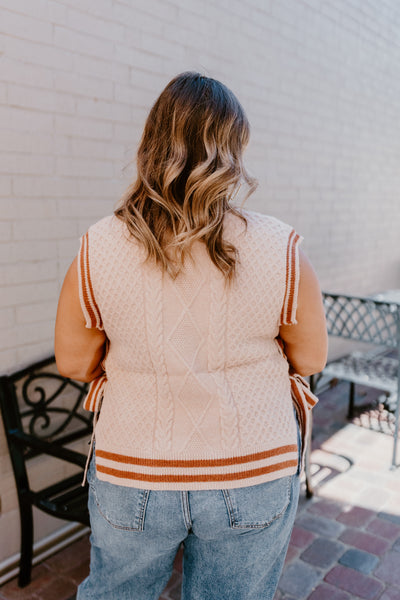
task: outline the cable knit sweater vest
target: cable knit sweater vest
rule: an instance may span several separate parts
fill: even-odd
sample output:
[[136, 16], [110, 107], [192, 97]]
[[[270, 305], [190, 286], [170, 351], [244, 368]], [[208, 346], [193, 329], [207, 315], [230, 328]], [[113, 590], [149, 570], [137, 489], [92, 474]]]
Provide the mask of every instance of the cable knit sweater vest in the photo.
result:
[[194, 261], [186, 260], [185, 269], [174, 281], [157, 266], [144, 260], [145, 251], [129, 233], [124, 223], [115, 216], [106, 217], [91, 227], [82, 239], [79, 260], [80, 296], [87, 327], [104, 329], [110, 343], [104, 365], [105, 374], [92, 384], [85, 408], [95, 411], [101, 410], [96, 427], [96, 472], [101, 480], [122, 485], [155, 490], [184, 490], [223, 489], [253, 485], [296, 473], [298, 463], [297, 437], [288, 364], [276, 339], [280, 324], [294, 323], [299, 279], [298, 254], [299, 235], [289, 226], [274, 218], [251, 211], [243, 210], [248, 226], [230, 212], [224, 218], [224, 237], [238, 248], [240, 261], [233, 285], [225, 288], [223, 276], [210, 260], [203, 244], [197, 241], [193, 248]]

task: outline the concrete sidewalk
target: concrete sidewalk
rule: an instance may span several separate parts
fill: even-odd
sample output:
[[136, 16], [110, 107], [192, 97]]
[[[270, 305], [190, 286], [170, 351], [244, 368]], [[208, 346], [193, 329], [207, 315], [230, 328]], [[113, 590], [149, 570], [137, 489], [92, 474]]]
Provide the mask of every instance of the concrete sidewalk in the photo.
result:
[[[346, 420], [348, 384], [341, 383], [320, 395], [320, 401], [314, 410], [314, 427], [312, 465], [315, 494], [311, 501], [305, 498], [304, 485], [285, 566], [275, 600], [347, 600], [351, 598], [369, 600], [400, 600], [400, 468], [394, 471], [389, 470], [393, 438], [388, 434], [368, 429], [377, 425], [375, 421], [370, 422], [362, 415], [363, 427]], [[0, 600], [68, 600], [74, 598], [77, 584], [87, 575], [89, 566], [89, 543], [87, 536], [34, 568], [32, 584], [21, 591], [14, 580], [0, 588]], [[182, 559], [180, 551], [177, 556], [172, 577], [159, 600], [180, 600], [180, 592]], [[365, 387], [356, 404], [368, 404], [378, 393]]]

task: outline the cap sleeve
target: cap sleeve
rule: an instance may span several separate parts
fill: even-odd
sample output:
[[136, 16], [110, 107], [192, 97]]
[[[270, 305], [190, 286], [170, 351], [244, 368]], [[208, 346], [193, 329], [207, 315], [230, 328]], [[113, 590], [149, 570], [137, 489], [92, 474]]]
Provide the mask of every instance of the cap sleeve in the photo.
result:
[[285, 292], [280, 321], [280, 325], [289, 325], [297, 323], [296, 314], [300, 274], [299, 259], [299, 245], [303, 239], [293, 228], [289, 234], [286, 251], [286, 273]]
[[100, 312], [94, 296], [93, 287], [90, 273], [89, 254], [89, 231], [82, 235], [78, 257], [78, 269], [79, 291], [80, 304], [85, 318], [85, 324], [86, 328], [96, 328], [100, 330], [104, 329]]

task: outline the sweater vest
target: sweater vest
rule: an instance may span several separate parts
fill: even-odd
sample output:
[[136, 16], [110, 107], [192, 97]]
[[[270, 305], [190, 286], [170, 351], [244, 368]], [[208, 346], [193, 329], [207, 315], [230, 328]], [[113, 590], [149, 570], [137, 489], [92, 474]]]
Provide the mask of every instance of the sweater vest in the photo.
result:
[[186, 257], [183, 271], [174, 280], [154, 263], [146, 260], [146, 251], [130, 234], [124, 222], [112, 214], [94, 224], [82, 238], [78, 264], [81, 305], [88, 328], [96, 327], [106, 332], [108, 350], [103, 364], [104, 374], [92, 382], [84, 407], [99, 414], [95, 429], [96, 449], [96, 473], [99, 479], [116, 484], [152, 490], [184, 490], [225, 489], [254, 485], [296, 473], [298, 466], [297, 431], [293, 407], [294, 401], [304, 436], [308, 410], [317, 400], [304, 393], [307, 385], [299, 377], [289, 376], [289, 366], [278, 338], [280, 324], [295, 324], [299, 274], [298, 244], [301, 238], [290, 226], [272, 217], [252, 211], [241, 210], [248, 225], [229, 211], [224, 218], [224, 238], [237, 248], [239, 259], [232, 286], [226, 286], [224, 277], [212, 262], [203, 243], [195, 242], [192, 248], [192, 258]]

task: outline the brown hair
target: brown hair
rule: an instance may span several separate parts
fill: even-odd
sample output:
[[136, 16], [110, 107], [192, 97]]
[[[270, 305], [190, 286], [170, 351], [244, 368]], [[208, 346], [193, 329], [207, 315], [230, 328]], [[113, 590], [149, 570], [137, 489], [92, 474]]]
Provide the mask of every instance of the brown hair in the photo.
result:
[[[184, 263], [185, 256], [190, 254], [191, 245], [196, 239], [204, 242], [211, 260], [229, 281], [233, 279], [237, 257], [236, 247], [223, 239], [223, 217], [228, 211], [237, 215], [247, 223], [245, 217], [228, 203], [244, 181], [250, 187], [245, 199], [257, 188], [257, 181], [247, 173], [243, 163], [242, 153], [249, 140], [249, 124], [243, 109], [234, 94], [220, 82], [193, 72], [185, 72], [171, 80], [152, 107], [146, 122], [137, 155], [137, 179], [128, 189], [115, 213], [120, 218], [125, 221], [130, 232], [147, 249], [148, 259], [155, 259], [172, 277], [176, 277]], [[174, 250], [175, 258], [171, 257], [167, 250]]]

